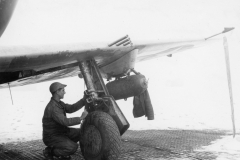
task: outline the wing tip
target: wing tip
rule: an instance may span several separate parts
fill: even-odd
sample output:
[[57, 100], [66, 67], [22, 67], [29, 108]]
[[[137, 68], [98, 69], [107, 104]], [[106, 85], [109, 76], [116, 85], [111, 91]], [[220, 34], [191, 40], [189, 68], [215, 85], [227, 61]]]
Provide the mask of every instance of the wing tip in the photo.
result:
[[230, 27], [230, 28], [225, 27], [222, 33], [225, 33], [235, 29], [234, 27]]
[[223, 31], [219, 33], [213, 35], [207, 38], [204, 39], [207, 40], [218, 35], [226, 33], [236, 28], [232, 27], [228, 27], [230, 28], [226, 27], [225, 27]]

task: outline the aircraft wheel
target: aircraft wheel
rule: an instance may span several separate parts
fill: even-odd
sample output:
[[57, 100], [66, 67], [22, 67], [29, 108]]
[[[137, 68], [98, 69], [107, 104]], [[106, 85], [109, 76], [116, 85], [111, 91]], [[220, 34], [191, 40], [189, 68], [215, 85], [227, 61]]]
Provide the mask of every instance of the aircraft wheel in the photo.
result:
[[81, 151], [83, 155], [86, 160], [115, 160], [119, 156], [121, 147], [121, 139], [120, 135], [119, 130], [115, 122], [110, 115], [104, 112], [99, 111], [95, 111], [91, 113], [85, 118], [85, 119], [81, 128], [81, 136], [80, 143]]

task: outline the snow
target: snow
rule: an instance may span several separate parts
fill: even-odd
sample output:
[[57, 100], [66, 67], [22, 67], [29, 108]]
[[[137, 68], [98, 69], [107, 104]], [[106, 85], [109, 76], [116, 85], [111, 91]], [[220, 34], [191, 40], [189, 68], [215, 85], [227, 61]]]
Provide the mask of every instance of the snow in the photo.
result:
[[217, 153], [218, 157], [217, 156], [217, 160], [223, 160], [230, 159], [228, 160], [235, 159], [239, 159], [240, 157], [240, 139], [239, 134], [238, 136], [234, 138], [231, 136], [224, 136], [220, 139], [216, 140], [217, 141], [212, 142], [212, 144], [208, 146], [203, 146], [202, 149], [198, 150], [199, 151], [207, 151]]

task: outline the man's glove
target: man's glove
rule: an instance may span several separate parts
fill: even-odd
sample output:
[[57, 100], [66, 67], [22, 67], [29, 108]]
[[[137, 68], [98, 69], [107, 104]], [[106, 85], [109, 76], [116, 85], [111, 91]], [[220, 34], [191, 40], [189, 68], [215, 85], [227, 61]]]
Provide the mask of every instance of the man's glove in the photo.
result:
[[85, 118], [88, 114], [88, 113], [85, 109], [80, 118], [81, 120], [85, 119]]
[[86, 91], [84, 91], [84, 95], [82, 99], [84, 103], [84, 106], [86, 106], [87, 102], [88, 95], [87, 97]]
[[83, 99], [85, 102], [88, 97], [86, 91], [84, 91], [84, 95], [82, 99]]

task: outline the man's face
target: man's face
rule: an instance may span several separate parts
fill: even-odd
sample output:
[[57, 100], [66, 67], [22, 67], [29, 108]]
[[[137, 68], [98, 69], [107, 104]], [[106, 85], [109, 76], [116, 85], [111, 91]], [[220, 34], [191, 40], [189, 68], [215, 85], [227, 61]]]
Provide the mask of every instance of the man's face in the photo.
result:
[[64, 88], [62, 88], [58, 90], [57, 93], [60, 99], [63, 99], [64, 97], [65, 92], [66, 93]]

